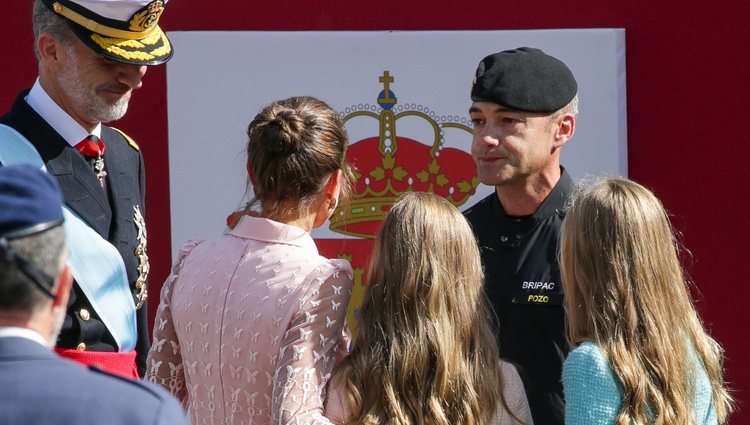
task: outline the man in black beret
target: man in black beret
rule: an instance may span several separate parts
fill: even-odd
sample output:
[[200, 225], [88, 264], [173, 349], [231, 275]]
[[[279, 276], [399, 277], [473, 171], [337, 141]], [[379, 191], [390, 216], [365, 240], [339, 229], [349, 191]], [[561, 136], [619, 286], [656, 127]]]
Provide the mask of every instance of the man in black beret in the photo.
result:
[[[0, 118], [1, 123], [13, 128], [34, 147], [49, 173], [57, 178], [67, 207], [81, 224], [69, 232], [75, 279], [64, 324], [56, 347], [59, 354], [86, 364], [95, 364], [125, 376], [134, 377], [145, 372], [145, 360], [150, 346], [146, 307], [146, 285], [149, 268], [144, 217], [145, 176], [143, 159], [137, 144], [127, 134], [105, 124], [123, 118], [133, 92], [140, 88], [148, 66], [162, 64], [171, 58], [173, 51], [169, 40], [157, 24], [168, 0], [33, 0], [34, 49], [38, 62], [38, 77], [31, 89], [22, 91], [8, 113]], [[0, 156], [4, 155], [9, 143], [0, 143]]]
[[489, 55], [480, 62], [472, 88], [470, 114], [473, 124], [472, 153], [481, 183], [496, 187], [494, 192], [465, 212], [477, 237], [485, 270], [485, 288], [499, 319], [498, 341], [502, 357], [516, 365], [524, 383], [534, 423], [548, 425], [563, 424], [564, 408], [561, 380], [562, 365], [570, 346], [566, 338], [562, 288], [557, 258], [558, 238], [566, 201], [570, 194], [572, 181], [559, 162], [561, 150], [574, 135], [578, 101], [576, 80], [563, 62], [535, 48], [523, 47]]
[[0, 416], [4, 424], [185, 424], [185, 416], [178, 402], [167, 393], [153, 385], [112, 376], [100, 370], [88, 370], [80, 365], [61, 358], [51, 351], [66, 315], [66, 306], [73, 282], [66, 245], [62, 194], [54, 177], [32, 165], [23, 164], [0, 167], [0, 401]]

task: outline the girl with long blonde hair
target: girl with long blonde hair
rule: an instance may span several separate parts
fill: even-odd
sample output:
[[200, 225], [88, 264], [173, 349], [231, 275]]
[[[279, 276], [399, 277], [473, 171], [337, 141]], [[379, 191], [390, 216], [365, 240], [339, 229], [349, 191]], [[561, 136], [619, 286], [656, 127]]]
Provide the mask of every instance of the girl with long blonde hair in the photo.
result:
[[676, 424], [683, 425], [724, 423], [731, 410], [732, 401], [722, 379], [722, 349], [705, 331], [691, 300], [678, 256], [677, 244], [666, 213], [660, 202], [649, 190], [634, 182], [619, 178], [609, 178], [595, 184], [575, 197], [563, 223], [561, 243], [561, 271], [566, 297], [569, 338], [576, 349], [570, 353], [564, 365], [563, 380], [566, 403], [566, 424]]
[[368, 292], [361, 310], [358, 334], [351, 353], [336, 370], [331, 382], [325, 414], [336, 423], [407, 425], [428, 424], [442, 425], [501, 424], [532, 423], [523, 385], [513, 366], [500, 361], [491, 323], [492, 316], [483, 291], [483, 274], [478, 248], [468, 222], [454, 206], [441, 197], [428, 193], [410, 193], [394, 205], [383, 223], [376, 240], [370, 264]]

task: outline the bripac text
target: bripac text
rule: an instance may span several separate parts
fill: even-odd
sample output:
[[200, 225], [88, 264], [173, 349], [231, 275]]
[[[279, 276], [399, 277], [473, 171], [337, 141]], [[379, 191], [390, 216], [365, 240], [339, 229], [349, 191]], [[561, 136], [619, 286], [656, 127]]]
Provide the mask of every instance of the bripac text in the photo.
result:
[[540, 290], [538, 289], [547, 290], [554, 290], [555, 286], [555, 282], [541, 282], [525, 281], [521, 284], [523, 289], [529, 289]]

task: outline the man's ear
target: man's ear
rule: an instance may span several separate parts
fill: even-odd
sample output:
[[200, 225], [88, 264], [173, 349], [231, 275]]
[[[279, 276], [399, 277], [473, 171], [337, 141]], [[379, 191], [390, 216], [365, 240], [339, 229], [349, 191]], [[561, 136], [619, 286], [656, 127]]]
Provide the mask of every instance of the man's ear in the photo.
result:
[[53, 307], [61, 306], [67, 308], [68, 301], [73, 281], [72, 270], [71, 266], [65, 263], [58, 274], [56, 281], [56, 288], [54, 291], [55, 298], [53, 302]]
[[575, 124], [576, 119], [574, 114], [570, 113], [564, 113], [559, 119], [559, 123], [556, 127], [557, 130], [554, 139], [553, 147], [558, 148], [563, 146], [573, 137], [575, 130]]
[[36, 48], [38, 52], [40, 63], [53, 70], [57, 70], [62, 66], [62, 62], [64, 59], [64, 49], [61, 42], [48, 33], [42, 33], [37, 37], [36, 44]]

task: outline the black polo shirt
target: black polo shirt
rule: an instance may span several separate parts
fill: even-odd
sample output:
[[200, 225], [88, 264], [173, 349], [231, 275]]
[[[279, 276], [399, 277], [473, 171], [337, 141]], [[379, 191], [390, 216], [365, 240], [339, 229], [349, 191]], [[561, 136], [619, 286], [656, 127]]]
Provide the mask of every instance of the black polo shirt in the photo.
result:
[[563, 293], [557, 257], [559, 236], [566, 203], [571, 191], [572, 180], [563, 168], [560, 180], [544, 202], [532, 216], [519, 218], [506, 215], [495, 192], [483, 199], [464, 213], [471, 224], [480, 248], [485, 274], [485, 290], [499, 320], [499, 344], [501, 356], [516, 365], [524, 383], [534, 423], [547, 425], [564, 424], [564, 405], [561, 379], [562, 365], [569, 350], [569, 345], [565, 332], [565, 320], [563, 304]]

